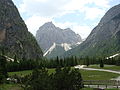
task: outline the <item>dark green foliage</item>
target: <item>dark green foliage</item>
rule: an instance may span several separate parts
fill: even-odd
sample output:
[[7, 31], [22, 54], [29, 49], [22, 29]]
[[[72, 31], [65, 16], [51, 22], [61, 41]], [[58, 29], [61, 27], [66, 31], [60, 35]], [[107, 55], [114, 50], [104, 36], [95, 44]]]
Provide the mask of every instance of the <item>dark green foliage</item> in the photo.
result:
[[[5, 76], [0, 72], [0, 84], [3, 83], [4, 83]], [[1, 70], [0, 69], [0, 71], [1, 71]]]
[[107, 58], [109, 59], [98, 57], [99, 58], [91, 57], [93, 58], [88, 57], [82, 58], [75, 57], [73, 56], [69, 58], [66, 58], [62, 59], [61, 57], [61, 60], [58, 56], [56, 59], [52, 60], [53, 59], [49, 60], [45, 58], [43, 58], [35, 60], [28, 60], [24, 57], [22, 60], [18, 61], [16, 57], [17, 56], [13, 57], [16, 58], [14, 62], [10, 61], [11, 62], [7, 62], [7, 71], [11, 72], [18, 71], [27, 70], [31, 70], [37, 68], [41, 69], [42, 68], [51, 68], [62, 67], [66, 67], [71, 66], [69, 67], [73, 66], [71, 67], [78, 65], [84, 65], [88, 66], [94, 64], [100, 64], [101, 67], [104, 67], [104, 64], [113, 65], [118, 65], [119, 67], [120, 63], [120, 57], [112, 58]]
[[5, 57], [4, 56], [0, 56], [0, 83], [3, 83], [3, 80], [8, 77], [6, 66], [6, 64], [7, 62]]
[[[14, 62], [11, 61], [7, 63], [7, 71], [11, 72], [18, 71], [26, 70], [30, 70], [34, 69], [39, 66], [37, 61], [35, 60], [21, 60], [18, 62], [14, 61]], [[41, 59], [40, 58], [40, 60], [41, 60]]]
[[79, 70], [75, 69], [71, 70], [71, 68], [67, 67], [68, 68], [65, 67], [64, 69], [58, 68], [56, 69], [56, 73], [54, 75], [53, 80], [53, 84], [54, 90], [78, 90], [83, 87], [82, 78], [80, 73]]
[[90, 61], [88, 57], [87, 56], [85, 62], [86, 60], [86, 66], [88, 67], [90, 65]]
[[45, 68], [43, 69], [39, 69], [41, 70], [36, 69], [34, 70], [31, 76], [31, 79], [29, 83], [31, 84], [29, 84], [30, 86], [31, 87], [27, 90], [50, 90], [51, 85], [50, 84], [50, 78], [47, 70]]
[[29, 84], [24, 86], [28, 86], [26, 88], [26, 90], [80, 90], [83, 86], [82, 78], [80, 73], [79, 70], [75, 69], [72, 69], [68, 67], [66, 67], [62, 69], [60, 68], [56, 68], [56, 69], [55, 73], [49, 74], [48, 73], [47, 69], [43, 68], [38, 70], [39, 69], [35, 69], [32, 74], [33, 75], [27, 76], [29, 77], [27, 81], [26, 78], [25, 79], [26, 81], [25, 80], [24, 85], [25, 83], [26, 82], [26, 84]]
[[100, 67], [103, 68], [104, 67], [104, 63], [102, 59], [100, 59]]
[[120, 58], [119, 56], [116, 60], [116, 65], [119, 66], [120, 66]]

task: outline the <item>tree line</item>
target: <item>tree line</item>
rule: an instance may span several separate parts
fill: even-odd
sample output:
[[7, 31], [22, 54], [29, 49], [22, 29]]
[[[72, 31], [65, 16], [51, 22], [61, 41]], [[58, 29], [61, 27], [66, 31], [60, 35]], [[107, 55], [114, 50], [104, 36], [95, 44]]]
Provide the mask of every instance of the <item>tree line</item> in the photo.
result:
[[115, 65], [120, 66], [120, 57], [112, 58], [94, 58], [94, 57], [92, 58], [88, 57], [80, 58], [72, 56], [72, 57], [65, 58], [61, 58], [57, 57], [54, 59], [50, 59], [50, 60], [46, 58], [42, 58], [35, 60], [26, 60], [24, 57], [22, 60], [18, 60], [15, 55], [14, 60], [15, 61], [11, 61], [7, 62], [7, 63], [6, 67], [8, 72], [20, 71], [27, 70], [31, 70], [37, 68], [44, 68], [42, 67], [49, 68], [55, 68], [59, 66], [60, 67], [66, 67], [70, 66], [73, 67], [71, 66], [81, 65], [85, 65], [87, 66], [95, 64], [99, 64], [101, 66], [99, 67], [104, 67], [104, 64], [113, 65]]

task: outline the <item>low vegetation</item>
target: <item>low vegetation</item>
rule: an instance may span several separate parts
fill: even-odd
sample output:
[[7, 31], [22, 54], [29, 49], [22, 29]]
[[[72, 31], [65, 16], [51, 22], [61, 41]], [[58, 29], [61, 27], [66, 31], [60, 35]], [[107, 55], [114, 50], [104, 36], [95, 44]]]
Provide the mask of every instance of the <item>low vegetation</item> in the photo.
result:
[[80, 70], [83, 80], [111, 80], [109, 79], [115, 78], [119, 76], [119, 74], [111, 73], [111, 72], [97, 71], [84, 70]]
[[88, 68], [92, 68], [101, 69], [105, 69], [109, 70], [120, 71], [120, 66], [110, 65], [104, 65], [104, 67], [102, 68], [98, 66], [100, 65], [94, 64], [96, 65], [92, 65], [88, 66]]
[[[109, 72], [97, 71], [84, 70], [80, 70], [80, 72], [82, 76], [83, 80], [109, 80], [113, 78], [115, 78], [119, 76], [119, 74], [111, 73]], [[17, 74], [15, 75], [21, 76], [22, 75], [23, 76], [28, 75], [32, 73], [32, 70], [26, 70], [26, 71], [12, 72], [7, 73], [11, 76]], [[51, 73], [55, 72], [55, 69], [48, 69], [48, 72]]]
[[[103, 62], [105, 61], [102, 59], [96, 59], [96, 60], [88, 58], [89, 57], [79, 59], [75, 57], [67, 58], [63, 60], [64, 59], [59, 59], [58, 57], [55, 59], [50, 61], [45, 59], [39, 60], [25, 60], [25, 58], [22, 59], [24, 60], [18, 61], [15, 55], [14, 60], [14, 62], [10, 61], [11, 62], [7, 62], [5, 57], [4, 56], [0, 56], [1, 59], [0, 64], [1, 62], [0, 79], [1, 79], [0, 81], [1, 85], [8, 85], [9, 87], [9, 84], [4, 84], [2, 83], [6, 83], [5, 78], [10, 77], [12, 77], [11, 76], [15, 78], [17, 77], [18, 81], [22, 81], [18, 79], [21, 79], [25, 82], [19, 82], [16, 84], [18, 84], [22, 85], [22, 88], [29, 90], [35, 90], [33, 89], [30, 88], [34, 88], [47, 88], [47, 85], [46, 87], [44, 86], [48, 84], [48, 86], [49, 87], [51, 86], [51, 88], [51, 90], [57, 90], [53, 87], [59, 88], [56, 85], [59, 84], [60, 86], [59, 82], [66, 84], [69, 86], [73, 86], [79, 84], [81, 89], [83, 84], [80, 82], [83, 80], [109, 80], [113, 78], [115, 78], [119, 76], [119, 74], [116, 74], [108, 72], [98, 71], [80, 70], [75, 71], [75, 69], [74, 68], [70, 69], [66, 69], [63, 67], [72, 67], [79, 64], [85, 64], [89, 67], [101, 68], [105, 69], [109, 69], [111, 67], [106, 67], [106, 66]], [[79, 75], [81, 79], [80, 79], [81, 81], [72, 83], [72, 85], [68, 84], [69, 83], [68, 82], [74, 81], [75, 78], [75, 81], [79, 81], [77, 80], [76, 79], [77, 75]], [[112, 66], [115, 68], [112, 68], [118, 70], [119, 68], [119, 66]], [[42, 76], [46, 76], [45, 75], [47, 76], [42, 78], [44, 78], [43, 80], [41, 77], [42, 74], [46, 74]], [[73, 89], [74, 90], [79, 90], [74, 88], [76, 88], [77, 87], [72, 87]], [[59, 70], [55, 68], [57, 67], [61, 67]], [[32, 71], [36, 68], [38, 68], [38, 70], [34, 71]], [[51, 85], [47, 82], [51, 83], [49, 82], [54, 83]], [[68, 87], [61, 86], [61, 87], [68, 88], [70, 87]], [[44, 68], [45, 70], [42, 71], [40, 70]], [[41, 81], [42, 79], [44, 83], [39, 82]], [[99, 64], [97, 65], [92, 65], [90, 64]], [[62, 79], [62, 78], [67, 78], [63, 80]], [[35, 78], [31, 78], [34, 76], [35, 76]], [[36, 87], [38, 83], [40, 84]], [[108, 61], [104, 62], [107, 63], [108, 63]], [[45, 90], [49, 90], [47, 89], [42, 89]], [[66, 70], [68, 70], [67, 72], [66, 74]], [[41, 87], [39, 85], [43, 85]], [[60, 88], [58, 89], [58, 90], [62, 89]], [[45, 69], [48, 68], [50, 69]], [[8, 73], [6, 72], [9, 71]], [[57, 79], [58, 81], [55, 80]], [[15, 87], [16, 88], [19, 86]], [[57, 77], [56, 75], [57, 73]], [[34, 89], [36, 90], [38, 89]], [[46, 72], [43, 72], [44, 71]], [[61, 72], [58, 72], [59, 71]], [[11, 84], [10, 85], [11, 87]], [[53, 86], [52, 85], [55, 85]]]
[[33, 70], [32, 74], [30, 75], [24, 76], [26, 77], [21, 78], [21, 81], [20, 79], [22, 87], [26, 90], [40, 90], [38, 89], [45, 90], [81, 90], [79, 89], [83, 88], [83, 84], [81, 74], [78, 69], [72, 69], [68, 67], [63, 68], [59, 68], [59, 67], [55, 69], [54, 73], [49, 73], [47, 69], [43, 68], [41, 69], [37, 69]]
[[[91, 88], [84, 88], [80, 90], [99, 90], [97, 89], [93, 88], [95, 89]], [[120, 90], [116, 88], [114, 89], [103, 89], [106, 90]]]
[[23, 88], [21, 88], [19, 84], [1, 84], [0, 86], [0, 90], [23, 90]]

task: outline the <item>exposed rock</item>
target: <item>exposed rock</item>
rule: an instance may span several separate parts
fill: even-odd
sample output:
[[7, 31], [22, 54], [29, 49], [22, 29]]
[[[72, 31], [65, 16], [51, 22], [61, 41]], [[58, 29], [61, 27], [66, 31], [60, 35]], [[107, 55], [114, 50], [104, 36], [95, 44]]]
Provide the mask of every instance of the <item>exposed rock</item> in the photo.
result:
[[19, 59], [20, 59], [24, 57], [24, 58], [29, 59], [34, 59], [42, 57], [42, 52], [37, 43], [35, 39], [31, 33], [29, 32], [28, 31], [28, 30], [24, 22], [20, 16], [20, 15], [16, 7], [13, 3], [12, 0], [0, 0], [0, 49], [1, 47], [0, 53], [4, 52], [5, 55], [9, 57], [13, 58], [15, 54]]
[[69, 28], [65, 29], [60, 29], [60, 28], [55, 26], [52, 22], [47, 22], [49, 23], [46, 23], [42, 26], [41, 26], [37, 32], [36, 37], [37, 40], [39, 45], [40, 45], [43, 51], [46, 52], [46, 50], [47, 50], [54, 44], [52, 43], [60, 44], [64, 43], [71, 44], [75, 44], [79, 42], [82, 42], [82, 40], [80, 36], [81, 35], [79, 35], [74, 32]]

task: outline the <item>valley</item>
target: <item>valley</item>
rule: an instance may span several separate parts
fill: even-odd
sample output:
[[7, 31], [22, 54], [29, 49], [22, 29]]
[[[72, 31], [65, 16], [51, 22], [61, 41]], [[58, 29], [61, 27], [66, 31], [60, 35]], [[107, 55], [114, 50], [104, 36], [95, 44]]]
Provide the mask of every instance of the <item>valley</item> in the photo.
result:
[[[120, 74], [112, 73], [111, 72], [99, 71], [96, 70], [94, 71], [81, 69], [80, 71], [83, 78], [83, 80], [109, 80], [114, 79], [120, 76]], [[28, 75], [32, 73], [32, 71], [31, 70], [27, 70], [27, 71], [11, 72], [7, 73], [11, 76], [15, 75], [15, 74], [19, 76], [23, 76], [21, 77]], [[56, 72], [55, 71], [55, 69], [48, 69], [49, 74], [52, 73]], [[116, 66], [112, 66], [106, 65], [104, 68], [104, 69], [108, 67], [116, 68]], [[13, 87], [14, 86], [18, 86], [18, 87], [21, 85], [12, 84], [11, 86]], [[92, 66], [88, 66], [92, 68], [93, 67], [97, 67], [97, 65], [90, 65]], [[9, 87], [10, 87], [8, 83], [8, 86], [6, 89], [2, 89], [4, 90], [8, 90], [7, 88]], [[88, 89], [82, 89], [85, 90], [90, 90]], [[111, 89], [114, 90], [118, 90], [116, 89]], [[110, 89], [106, 89], [104, 90], [108, 90]], [[118, 66], [117, 68], [119, 68]], [[21, 88], [20, 90], [22, 90]]]
[[[113, 73], [104, 71], [100, 71], [94, 70], [95, 71], [90, 70], [86, 70], [82, 69], [84, 70], [81, 69], [80, 71], [82, 76], [84, 80], [109, 80], [113, 78], [117, 78], [120, 74]], [[11, 76], [15, 75], [15, 74], [19, 76], [23, 75], [22, 76], [28, 75], [32, 73], [32, 70], [28, 70], [26, 71], [12, 72], [7, 73]], [[55, 69], [48, 69], [49, 74], [50, 73], [54, 73]]]
[[[65, 19], [61, 19], [62, 15], [53, 16], [49, 14], [53, 11], [60, 12], [64, 15], [69, 12], [69, 14], [76, 13], [80, 13], [74, 16], [68, 15], [67, 18], [72, 19], [78, 18], [81, 11], [85, 13], [84, 9], [88, 10], [89, 12], [88, 8], [82, 8], [79, 12], [78, 10], [73, 11], [69, 8], [64, 6], [68, 6], [75, 3], [70, 3], [63, 6], [65, 13], [61, 12], [62, 9], [56, 10], [58, 6], [54, 5], [48, 8], [55, 8], [51, 11], [40, 9], [40, 8], [45, 6], [43, 5], [50, 0], [43, 1], [41, 0], [36, 0], [33, 3], [32, 0], [23, 0], [23, 2], [20, 1], [21, 5], [18, 7], [16, 3], [13, 2], [19, 2], [14, 0], [0, 0], [0, 90], [119, 90], [120, 88], [120, 3], [110, 8], [108, 4], [109, 10], [107, 11], [98, 11], [105, 14], [87, 37], [83, 38], [89, 30], [93, 24], [87, 19], [86, 15], [81, 16], [79, 21], [73, 19], [72, 22], [60, 23], [58, 22]], [[90, 4], [87, 6], [91, 7], [92, 4], [99, 5], [93, 0], [84, 5]], [[29, 3], [31, 7], [37, 1], [37, 6], [32, 7], [25, 9]], [[36, 10], [30, 10], [31, 14], [28, 15], [29, 9], [34, 9], [39, 6]], [[61, 0], [62, 4], [67, 3], [66, 0]], [[99, 10], [105, 8], [102, 4], [102, 7], [99, 6]], [[48, 14], [43, 14], [42, 11], [47, 13]], [[27, 2], [26, 6], [23, 4]], [[36, 15], [33, 13], [37, 11]], [[84, 26], [88, 24], [89, 27]], [[40, 3], [42, 3], [41, 7], [40, 7]], [[39, 23], [37, 19], [40, 19]], [[32, 30], [29, 27], [31, 26]], [[89, 1], [85, 1], [85, 3]], [[21, 9], [19, 8], [24, 7]], [[45, 17], [41, 16], [44, 15]], [[49, 4], [46, 5], [49, 6]], [[85, 32], [85, 34], [82, 33]]]

